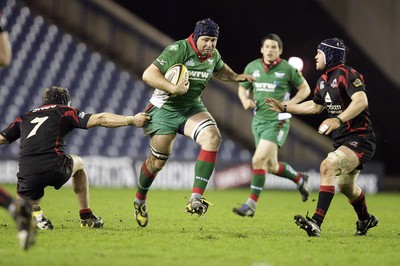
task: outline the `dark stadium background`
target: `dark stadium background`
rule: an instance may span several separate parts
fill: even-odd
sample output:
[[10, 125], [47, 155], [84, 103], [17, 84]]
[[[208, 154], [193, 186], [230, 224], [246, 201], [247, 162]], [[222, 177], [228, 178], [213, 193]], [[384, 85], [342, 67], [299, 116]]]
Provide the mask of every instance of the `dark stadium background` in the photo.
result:
[[[368, 92], [371, 113], [378, 140], [375, 160], [384, 161], [386, 174], [396, 176], [400, 175], [399, 171], [396, 165], [400, 143], [396, 135], [400, 130], [400, 123], [398, 123], [399, 109], [397, 101], [400, 97], [400, 89], [387, 79], [380, 69], [378, 65], [374, 65], [368, 57], [352, 40], [345, 32], [343, 28], [339, 27], [325, 10], [315, 1], [310, 0], [300, 1], [267, 1], [263, 0], [241, 1], [217, 1], [213, 0], [195, 1], [176, 0], [172, 1], [134, 1], [114, 0], [115, 2], [128, 9], [147, 22], [174, 39], [186, 38], [192, 33], [197, 20], [209, 17], [220, 25], [220, 35], [217, 46], [225, 62], [237, 72], [241, 72], [249, 61], [260, 56], [259, 50], [261, 37], [273, 31], [282, 37], [284, 44], [283, 58], [287, 59], [292, 56], [299, 56], [303, 58], [305, 65], [302, 73], [307, 79], [312, 90], [320, 73], [316, 71], [314, 57], [318, 43], [324, 39], [337, 36], [343, 39], [349, 48], [348, 63], [364, 75]], [[322, 117], [312, 116], [299, 116], [302, 120], [315, 127], [319, 125]]]

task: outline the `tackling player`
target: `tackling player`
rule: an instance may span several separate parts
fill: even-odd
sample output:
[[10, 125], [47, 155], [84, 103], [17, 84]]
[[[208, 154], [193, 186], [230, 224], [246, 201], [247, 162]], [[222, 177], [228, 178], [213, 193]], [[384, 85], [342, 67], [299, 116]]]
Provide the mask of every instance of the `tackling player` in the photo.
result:
[[[148, 223], [148, 215], [146, 203], [147, 194], [157, 174], [165, 165], [171, 153], [176, 135], [181, 134], [193, 140], [201, 146], [200, 153], [196, 162], [194, 173], [194, 182], [191, 195], [185, 211], [191, 214], [195, 213], [200, 216], [206, 213], [209, 203], [202, 197], [214, 169], [218, 151], [221, 141], [221, 135], [214, 119], [202, 102], [201, 96], [207, 84], [212, 77], [225, 81], [237, 82], [246, 80], [250, 82], [253, 78], [249, 75], [235, 73], [228, 65], [224, 63], [219, 52], [216, 48], [219, 32], [219, 27], [215, 22], [208, 18], [197, 22], [193, 33], [186, 39], [178, 41], [168, 46], [148, 68], [143, 73], [143, 81], [156, 89], [145, 111], [153, 118], [144, 128], [145, 134], [150, 136], [150, 154], [141, 167], [134, 207], [135, 218], [140, 227], [145, 227]], [[171, 66], [179, 63], [185, 64], [189, 72], [189, 82], [184, 79], [175, 86], [163, 76]]]
[[91, 227], [98, 228], [103, 226], [103, 220], [92, 213], [89, 204], [89, 193], [88, 178], [84, 167], [82, 158], [73, 154], [65, 154], [65, 147], [68, 134], [75, 128], [87, 129], [99, 126], [110, 128], [125, 126], [131, 126], [142, 127], [151, 118], [144, 112], [131, 116], [118, 115], [110, 113], [87, 114], [71, 106], [71, 99], [68, 89], [54, 86], [44, 90], [44, 104], [18, 117], [7, 128], [0, 132], [0, 145], [10, 143], [20, 138], [19, 167], [17, 189], [18, 196], [33, 203], [33, 218], [38, 228], [48, 230], [54, 229], [51, 221], [44, 216], [39, 204], [44, 194], [44, 187], [51, 186], [58, 190], [72, 177], [72, 186], [78, 200], [80, 208], [81, 227]]
[[321, 227], [335, 193], [335, 177], [339, 189], [348, 199], [358, 217], [355, 235], [366, 235], [367, 231], [378, 224], [378, 218], [368, 212], [365, 196], [362, 190], [356, 183], [357, 177], [364, 166], [372, 157], [376, 148], [376, 140], [368, 108], [368, 101], [363, 76], [351, 67], [344, 65], [346, 57], [346, 47], [343, 41], [337, 38], [325, 39], [319, 44], [316, 56], [316, 69], [323, 71], [315, 87], [313, 100], [307, 101], [300, 104], [286, 104], [271, 98], [265, 100], [273, 110], [279, 112], [286, 111], [293, 114], [319, 114], [326, 108], [329, 118], [324, 120], [317, 131], [328, 136], [331, 132], [335, 151], [329, 153], [320, 166], [320, 190], [316, 210], [312, 217], [298, 215], [294, 217], [296, 224], [307, 232], [310, 237], [319, 237], [321, 233]]

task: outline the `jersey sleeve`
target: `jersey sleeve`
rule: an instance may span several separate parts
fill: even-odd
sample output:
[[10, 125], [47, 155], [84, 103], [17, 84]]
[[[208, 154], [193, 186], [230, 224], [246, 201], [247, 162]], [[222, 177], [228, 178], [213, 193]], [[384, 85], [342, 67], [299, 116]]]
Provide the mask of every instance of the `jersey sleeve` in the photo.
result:
[[165, 74], [171, 66], [172, 66], [179, 63], [183, 63], [186, 51], [185, 44], [185, 43], [181, 41], [178, 41], [166, 47], [156, 60], [153, 61], [153, 64], [157, 66], [160, 70], [162, 74]]
[[2, 131], [0, 133], [3, 137], [7, 139], [9, 143], [11, 143], [20, 138], [20, 130], [19, 123], [21, 120], [19, 116], [17, 119], [15, 119], [13, 123], [12, 123], [6, 128]]
[[319, 82], [317, 82], [317, 86], [316, 84], [314, 91], [313, 102], [319, 105], [324, 105], [324, 100], [323, 100], [321, 95], [319, 85], [318, 87]]
[[75, 108], [70, 108], [70, 110], [66, 111], [64, 115], [67, 120], [72, 126], [74, 128], [88, 129], [87, 128], [88, 121], [92, 114], [88, 114]]
[[[244, 82], [239, 82], [239, 85], [243, 87], [247, 90], [251, 90], [253, 88], [252, 83], [247, 81], [242, 81]], [[243, 73], [246, 74], [252, 75], [250, 74], [252, 74], [250, 68], [250, 64], [248, 64], [245, 68]]]
[[289, 65], [291, 73], [291, 78], [292, 76], [291, 83], [292, 85], [297, 88], [298, 87], [303, 83], [305, 79], [304, 78], [301, 72], [295, 68]]
[[350, 97], [355, 93], [361, 91], [366, 91], [364, 82], [363, 77], [361, 74], [356, 71], [356, 70], [353, 69], [349, 71], [348, 80], [348, 87], [347, 92]]
[[223, 67], [225, 63], [224, 62], [222, 59], [222, 58], [218, 50], [216, 48], [214, 52], [215, 54], [216, 62], [214, 70], [214, 72], [216, 72], [220, 71]]

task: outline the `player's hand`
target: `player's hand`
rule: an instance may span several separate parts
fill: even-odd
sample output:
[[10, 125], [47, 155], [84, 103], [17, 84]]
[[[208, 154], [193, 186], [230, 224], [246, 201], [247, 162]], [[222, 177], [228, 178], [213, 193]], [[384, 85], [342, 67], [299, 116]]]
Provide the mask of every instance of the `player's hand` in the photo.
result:
[[266, 100], [265, 98], [265, 103], [269, 105], [270, 106], [269, 110], [271, 110], [275, 111], [279, 113], [284, 111], [284, 104], [281, 102], [273, 98], [267, 98]]
[[133, 116], [133, 122], [136, 127], [142, 127], [148, 123], [148, 122], [151, 118], [148, 114], [144, 112], [140, 112]]
[[244, 74], [238, 74], [235, 79], [235, 81], [239, 82], [248, 81], [246, 82], [251, 82], [255, 81], [255, 79], [252, 75]]
[[188, 89], [189, 89], [190, 83], [188, 79], [188, 78], [181, 80], [176, 86], [175, 84], [175, 89], [171, 94], [172, 97], [179, 95], [183, 95], [187, 93]]
[[246, 100], [242, 101], [242, 105], [245, 110], [254, 109], [256, 105], [254, 101], [251, 99], [244, 99]]
[[329, 135], [332, 131], [340, 127], [340, 125], [341, 125], [339, 120], [335, 118], [327, 118], [329, 119], [325, 119], [321, 124], [318, 129], [318, 133], [321, 134]]

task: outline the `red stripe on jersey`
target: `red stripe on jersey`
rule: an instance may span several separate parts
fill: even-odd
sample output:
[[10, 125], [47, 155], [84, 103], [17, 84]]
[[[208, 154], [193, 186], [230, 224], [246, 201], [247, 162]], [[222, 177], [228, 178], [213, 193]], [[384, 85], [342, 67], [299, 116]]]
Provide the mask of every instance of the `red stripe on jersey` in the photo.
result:
[[215, 151], [208, 151], [201, 149], [199, 156], [198, 155], [198, 160], [206, 162], [210, 162], [212, 163], [216, 162], [217, 154], [217, 152]]

